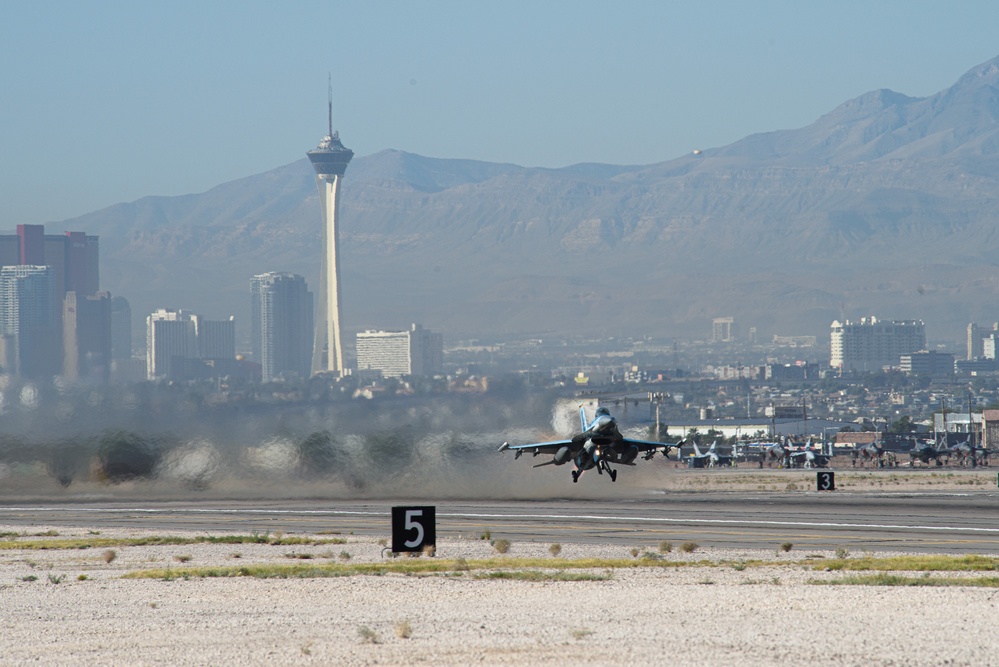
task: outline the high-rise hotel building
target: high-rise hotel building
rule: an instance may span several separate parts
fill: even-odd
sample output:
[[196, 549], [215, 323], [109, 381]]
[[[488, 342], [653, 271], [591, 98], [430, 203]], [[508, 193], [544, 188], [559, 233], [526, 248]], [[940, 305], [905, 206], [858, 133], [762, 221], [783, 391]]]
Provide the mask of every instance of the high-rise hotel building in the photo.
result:
[[147, 378], [151, 380], [166, 378], [171, 379], [191, 379], [203, 374], [204, 362], [215, 360], [225, 362], [235, 360], [235, 318], [231, 316], [225, 320], [213, 321], [185, 310], [158, 309], [147, 317]]
[[356, 340], [357, 365], [358, 371], [369, 370], [379, 370], [384, 377], [421, 376], [430, 376], [441, 373], [443, 369], [443, 336], [429, 331], [414, 323], [408, 331], [368, 331], [357, 333]]
[[871, 317], [863, 318], [857, 322], [846, 321], [842, 323], [834, 321], [831, 326], [831, 366], [843, 372], [860, 372], [879, 371], [886, 366], [899, 368], [901, 356], [918, 352], [926, 348], [925, 327], [923, 322], [918, 320], [884, 321]]
[[49, 266], [11, 265], [0, 268], [0, 333], [3, 349], [0, 358], [4, 372], [35, 378], [59, 374], [62, 356], [53, 353], [58, 350], [59, 330], [55, 307], [54, 269]]
[[[99, 292], [99, 238], [82, 232], [67, 232], [63, 234], [45, 234], [44, 225], [17, 225], [16, 234], [0, 234], [0, 267], [23, 267], [20, 271], [7, 271], [9, 279], [33, 281], [39, 267], [47, 267], [49, 296], [45, 299], [51, 314], [44, 329], [29, 337], [5, 333], [3, 366], [10, 372], [35, 377], [62, 374], [67, 380], [104, 378], [107, 327], [106, 310], [87, 300]], [[9, 313], [33, 311], [35, 305], [11, 302], [15, 298], [35, 299], [34, 292], [24, 293], [8, 289], [1, 299], [0, 308]]]
[[251, 281], [251, 339], [253, 360], [261, 365], [261, 378], [264, 383], [283, 376], [308, 377], [312, 368], [314, 328], [313, 315], [313, 297], [302, 276], [283, 272], [270, 272], [255, 276]]

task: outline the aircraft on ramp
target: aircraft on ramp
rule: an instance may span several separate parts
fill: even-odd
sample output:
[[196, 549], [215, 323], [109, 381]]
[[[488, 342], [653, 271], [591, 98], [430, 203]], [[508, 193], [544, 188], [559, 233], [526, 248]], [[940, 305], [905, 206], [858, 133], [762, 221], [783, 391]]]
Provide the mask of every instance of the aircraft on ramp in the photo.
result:
[[525, 452], [530, 452], [534, 456], [544, 453], [553, 455], [552, 460], [532, 466], [536, 468], [547, 465], [561, 465], [572, 461], [576, 467], [571, 471], [573, 483], [577, 482], [583, 472], [595, 468], [601, 476], [606, 470], [612, 482], [616, 481], [617, 473], [610, 465], [635, 465], [634, 461], [641, 452], [644, 460], [651, 460], [657, 451], [667, 458], [671, 449], [679, 448], [681, 443], [674, 444], [625, 438], [619, 431], [615, 418], [603, 407], [597, 408], [594, 419], [588, 424], [584, 407], [579, 405], [582, 432], [569, 439], [537, 443], [514, 445], [504, 442], [497, 451], [514, 451], [517, 459]]
[[806, 444], [800, 449], [789, 453], [792, 467], [814, 468], [827, 466], [829, 462], [829, 457], [817, 450], [814, 445], [810, 437]]
[[[731, 455], [725, 455], [719, 454], [716, 450], [717, 442], [713, 442], [711, 446], [707, 451], [702, 453], [699, 449], [696, 443], [693, 443], [694, 453], [688, 456], [688, 466], [693, 467], [707, 467], [734, 466], [734, 457]], [[703, 463], [697, 463], [694, 461], [700, 461]]]
[[909, 451], [910, 459], [910, 464], [914, 465], [917, 460], [928, 465], [932, 459], [938, 467], [943, 464], [942, 458], [949, 458], [951, 452], [947, 449], [942, 449], [928, 442], [922, 445], [916, 445]]
[[768, 463], [773, 461], [777, 461], [779, 467], [790, 467], [790, 461], [789, 457], [791, 452], [789, 441], [786, 437], [782, 438], [778, 437], [777, 441], [764, 446], [760, 454], [759, 464], [762, 468], [764, 463]]
[[946, 451], [945, 456], [951, 456], [955, 457], [959, 465], [969, 465], [974, 468], [980, 465], [987, 465], [990, 453], [988, 449], [976, 446], [968, 439], [949, 447]]
[[856, 448], [852, 453], [852, 465], [856, 466], [859, 461], [862, 467], [866, 460], [870, 460], [872, 464], [883, 468], [885, 450], [876, 443], [872, 442]]

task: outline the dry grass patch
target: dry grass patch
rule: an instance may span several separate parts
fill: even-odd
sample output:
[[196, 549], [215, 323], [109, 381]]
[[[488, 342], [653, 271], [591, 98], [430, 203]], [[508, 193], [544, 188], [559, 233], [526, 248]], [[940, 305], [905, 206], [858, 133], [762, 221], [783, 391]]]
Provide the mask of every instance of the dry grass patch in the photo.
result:
[[880, 572], [870, 575], [853, 575], [834, 580], [811, 580], [807, 583], [815, 585], [855, 585], [896, 587], [972, 587], [999, 588], [999, 577], [935, 577], [929, 576], [929, 572], [922, 576], [918, 577], [899, 575], [886, 572]]
[[824, 560], [820, 563], [809, 562], [817, 569], [824, 569], [834, 571], [862, 571], [866, 570], [883, 571], [999, 571], [999, 558], [974, 555], [961, 556], [939, 555], [905, 555], [877, 558], [865, 555], [860, 557]]
[[200, 536], [194, 537], [164, 536], [151, 536], [132, 538], [102, 538], [98, 537], [24, 540], [8, 540], [0, 541], [0, 550], [65, 550], [99, 548], [138, 546], [157, 546], [166, 545], [171, 546], [201, 544], [256, 544], [279, 545], [319, 545], [344, 544], [348, 541], [342, 538], [320, 539], [309, 537], [289, 537], [255, 533], [250, 535]]
[[[338, 562], [279, 564], [275, 563], [138, 570], [124, 574], [124, 578], [172, 579], [178, 577], [200, 577], [313, 578], [355, 576], [379, 576], [391, 574], [414, 575], [447, 575], [467, 571], [490, 571], [500, 572], [541, 571], [545, 580], [573, 580], [567, 570], [607, 570], [650, 567], [669, 568], [694, 567], [717, 567], [723, 564], [709, 561], [683, 561], [586, 558], [573, 560], [552, 558], [497, 558], [475, 560], [455, 559], [396, 559], [370, 563], [342, 563]], [[746, 564], [753, 566], [789, 566], [793, 563], [770, 563], [750, 561]], [[515, 576], [501, 575], [492, 578], [510, 578], [531, 579], [532, 574]], [[587, 574], [582, 579], [592, 580], [595, 576]]]
[[526, 570], [498, 570], [489, 572], [475, 574], [474, 579], [494, 579], [536, 582], [559, 581], [605, 581], [612, 578], [610, 572], [603, 573], [583, 572], [570, 572], [562, 570], [556, 571]]

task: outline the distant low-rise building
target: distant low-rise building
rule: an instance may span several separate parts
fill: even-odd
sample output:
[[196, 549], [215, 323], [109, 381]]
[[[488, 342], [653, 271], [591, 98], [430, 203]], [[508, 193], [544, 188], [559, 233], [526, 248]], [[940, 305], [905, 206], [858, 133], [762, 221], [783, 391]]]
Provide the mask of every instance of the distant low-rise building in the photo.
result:
[[921, 375], [937, 377], [953, 375], [955, 367], [955, 358], [953, 354], [924, 350], [916, 353], [900, 355], [899, 369], [906, 374], [915, 375]]

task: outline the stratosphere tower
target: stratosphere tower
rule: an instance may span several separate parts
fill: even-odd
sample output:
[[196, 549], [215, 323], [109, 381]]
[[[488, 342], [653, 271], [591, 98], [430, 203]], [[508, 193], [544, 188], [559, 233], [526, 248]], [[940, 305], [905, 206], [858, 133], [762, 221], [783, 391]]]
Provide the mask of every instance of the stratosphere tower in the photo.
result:
[[316, 172], [316, 180], [322, 212], [323, 222], [321, 266], [318, 309], [315, 319], [315, 334], [311, 368], [312, 374], [329, 371], [342, 375], [345, 371], [341, 329], [341, 296], [339, 266], [339, 205], [341, 181], [346, 169], [354, 154], [342, 144], [332, 125], [332, 86], [330, 82], [329, 91], [328, 122], [329, 132], [316, 148], [306, 152]]

